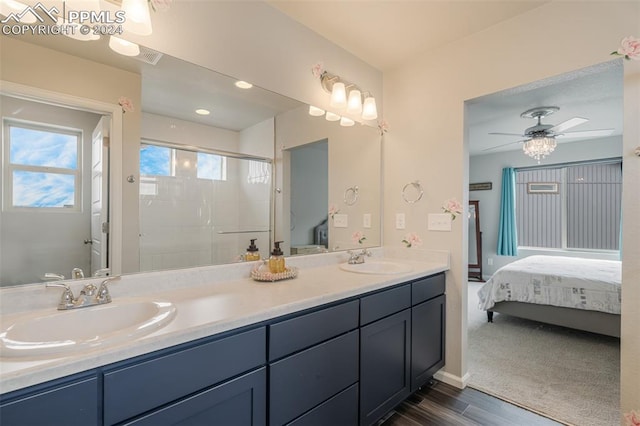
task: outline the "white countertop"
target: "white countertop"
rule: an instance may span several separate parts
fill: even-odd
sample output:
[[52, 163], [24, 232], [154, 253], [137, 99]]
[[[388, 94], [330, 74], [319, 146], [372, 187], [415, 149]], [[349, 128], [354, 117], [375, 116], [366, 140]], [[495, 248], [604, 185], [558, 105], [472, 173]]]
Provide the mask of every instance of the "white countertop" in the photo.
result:
[[[197, 339], [273, 319], [288, 314], [377, 290], [417, 278], [449, 270], [449, 257], [447, 252], [394, 248], [372, 249], [375, 258], [393, 259], [394, 262], [407, 264], [412, 267], [411, 272], [393, 275], [360, 274], [341, 270], [338, 265], [346, 260], [346, 253], [335, 253], [287, 258], [287, 265], [299, 267], [298, 278], [276, 282], [257, 282], [248, 277], [252, 263], [126, 275], [110, 286], [113, 299], [132, 296], [173, 302], [177, 309], [176, 316], [168, 325], [155, 332], [123, 344], [102, 347], [69, 356], [35, 360], [0, 358], [0, 394], [12, 391]], [[7, 315], [46, 310], [55, 311], [61, 290], [53, 291], [40, 285], [0, 290], [1, 319]]]

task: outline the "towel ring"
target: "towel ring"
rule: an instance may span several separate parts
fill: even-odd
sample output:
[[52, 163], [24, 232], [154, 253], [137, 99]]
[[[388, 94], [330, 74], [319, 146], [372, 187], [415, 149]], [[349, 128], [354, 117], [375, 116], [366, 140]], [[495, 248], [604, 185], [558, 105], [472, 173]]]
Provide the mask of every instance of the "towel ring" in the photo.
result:
[[[403, 187], [402, 192], [402, 197], [405, 202], [409, 204], [415, 203], [421, 199], [424, 193], [423, 189], [419, 181], [418, 180], [408, 183]], [[412, 194], [407, 195], [407, 189], [410, 189], [413, 188], [410, 192], [416, 192], [417, 195], [410, 195]]]
[[354, 186], [347, 188], [344, 193], [344, 199], [343, 199], [345, 204], [350, 206], [355, 204], [357, 202], [359, 195], [359, 190], [358, 186]]

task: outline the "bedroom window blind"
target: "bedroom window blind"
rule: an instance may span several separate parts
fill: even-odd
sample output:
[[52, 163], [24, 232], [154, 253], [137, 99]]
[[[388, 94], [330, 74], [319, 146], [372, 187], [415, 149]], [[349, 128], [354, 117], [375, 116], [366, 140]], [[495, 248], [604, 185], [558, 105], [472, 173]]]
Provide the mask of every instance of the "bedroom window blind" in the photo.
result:
[[[519, 246], [563, 249], [602, 250], [619, 250], [622, 181], [621, 162], [571, 164], [552, 168], [534, 168], [518, 170], [516, 176], [516, 215]], [[557, 183], [557, 191], [531, 191], [530, 187], [551, 187], [548, 185], [532, 185]]]

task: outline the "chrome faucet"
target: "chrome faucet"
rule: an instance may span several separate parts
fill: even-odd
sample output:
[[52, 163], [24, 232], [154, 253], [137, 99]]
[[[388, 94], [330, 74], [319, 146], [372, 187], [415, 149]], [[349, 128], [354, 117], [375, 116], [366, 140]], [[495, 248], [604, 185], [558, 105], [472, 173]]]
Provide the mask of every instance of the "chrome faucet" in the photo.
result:
[[108, 282], [121, 278], [118, 276], [108, 278], [102, 281], [99, 287], [97, 287], [93, 284], [86, 284], [80, 292], [78, 298], [74, 297], [72, 290], [67, 284], [54, 282], [46, 283], [46, 287], [61, 287], [65, 289], [58, 305], [58, 310], [68, 310], [103, 304], [110, 303], [112, 300], [107, 285]]
[[368, 249], [364, 249], [360, 252], [358, 253], [350, 250], [346, 252], [350, 255], [350, 256], [347, 263], [350, 264], [361, 264], [365, 262], [365, 256], [369, 256], [369, 258], [372, 254]]

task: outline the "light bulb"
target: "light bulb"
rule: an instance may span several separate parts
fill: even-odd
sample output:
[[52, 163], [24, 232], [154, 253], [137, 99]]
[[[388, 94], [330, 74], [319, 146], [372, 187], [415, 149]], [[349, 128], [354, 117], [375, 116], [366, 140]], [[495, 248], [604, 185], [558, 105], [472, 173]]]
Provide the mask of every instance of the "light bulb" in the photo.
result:
[[346, 127], [353, 126], [355, 123], [355, 121], [347, 117], [341, 117], [340, 121], [340, 125], [344, 127]]
[[122, 9], [125, 13], [125, 21], [123, 26], [125, 30], [140, 35], [149, 35], [152, 33], [152, 29], [149, 8], [147, 0], [122, 0]]
[[336, 82], [333, 86], [332, 91], [330, 105], [336, 108], [343, 108], [347, 106], [346, 89], [344, 83], [340, 82]]
[[139, 47], [137, 44], [128, 41], [114, 36], [110, 36], [109, 47], [116, 52], [123, 55], [128, 56], [138, 56], [140, 52]]
[[349, 92], [347, 107], [347, 112], [351, 114], [360, 114], [362, 111], [362, 102], [361, 93], [358, 89], [354, 89]]
[[325, 112], [324, 110], [319, 108], [312, 105], [310, 105], [309, 108], [309, 115], [314, 116], [321, 116], [325, 114]]
[[337, 121], [341, 119], [342, 118], [338, 115], [334, 113], [328, 111], [327, 113], [326, 111], [326, 115], [325, 117], [327, 121]]
[[370, 96], [365, 98], [363, 107], [362, 118], [365, 120], [374, 120], [378, 118], [376, 103], [374, 97]]

